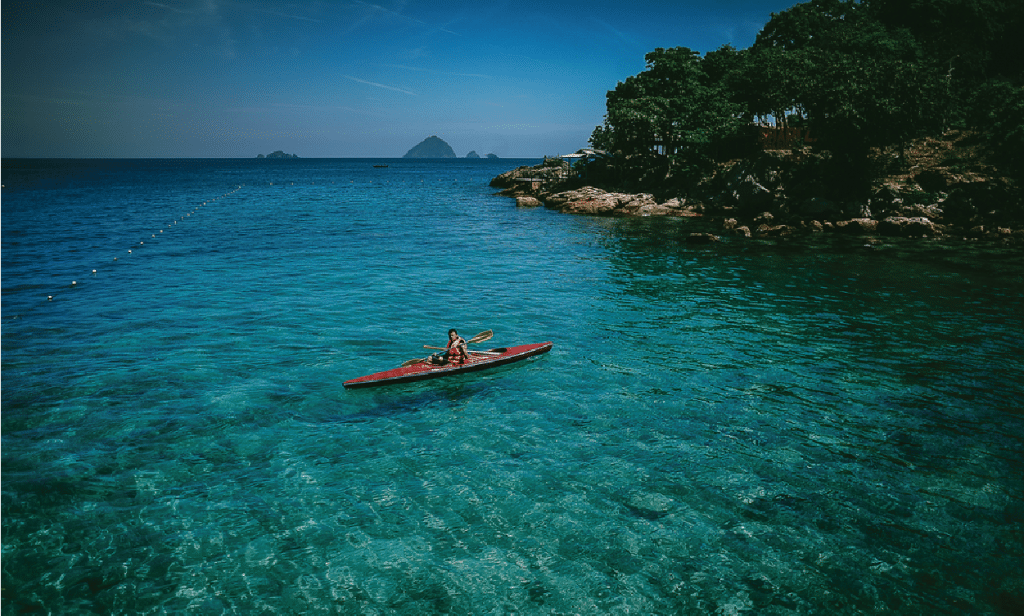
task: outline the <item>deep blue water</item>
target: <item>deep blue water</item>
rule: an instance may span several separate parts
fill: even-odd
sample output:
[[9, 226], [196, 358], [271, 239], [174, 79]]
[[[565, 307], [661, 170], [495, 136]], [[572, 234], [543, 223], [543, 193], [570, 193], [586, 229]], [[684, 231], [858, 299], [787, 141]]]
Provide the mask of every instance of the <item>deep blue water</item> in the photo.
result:
[[[889, 242], [868, 250], [859, 239], [822, 237], [779, 242], [729, 238], [708, 247], [686, 244], [691, 223], [681, 220], [588, 218], [517, 207], [486, 185], [492, 176], [529, 161], [434, 161], [330, 160], [4, 160], [2, 203], [2, 435], [3, 613], [194, 614], [860, 614], [1013, 614], [1024, 605], [1024, 260], [1019, 249], [957, 242]], [[495, 347], [552, 340], [552, 353], [494, 371], [375, 390], [345, 391], [341, 382], [424, 355], [423, 344], [442, 345], [449, 326], [468, 336], [493, 328]]]

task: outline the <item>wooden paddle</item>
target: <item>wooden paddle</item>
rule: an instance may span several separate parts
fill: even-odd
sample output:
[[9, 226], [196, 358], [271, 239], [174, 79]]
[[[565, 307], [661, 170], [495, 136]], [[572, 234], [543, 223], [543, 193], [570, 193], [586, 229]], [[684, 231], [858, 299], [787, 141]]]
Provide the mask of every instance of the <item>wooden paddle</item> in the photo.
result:
[[467, 341], [467, 343], [477, 343], [484, 342], [493, 338], [493, 330], [487, 330], [474, 336]]
[[[469, 350], [469, 352], [474, 354], [491, 355], [499, 355], [502, 353], [495, 352], [479, 351], [473, 350]], [[427, 345], [424, 345], [423, 348], [441, 350], [447, 350], [447, 348]]]
[[[479, 333], [468, 340], [467, 343], [480, 343], [491, 339], [494, 335], [492, 330], [486, 330]], [[405, 362], [400, 366], [404, 367], [425, 361], [428, 358], [417, 358]], [[424, 348], [428, 348], [442, 350], [448, 350], [444, 348], [425, 345], [424, 344]], [[488, 354], [490, 353], [473, 351], [475, 353]]]

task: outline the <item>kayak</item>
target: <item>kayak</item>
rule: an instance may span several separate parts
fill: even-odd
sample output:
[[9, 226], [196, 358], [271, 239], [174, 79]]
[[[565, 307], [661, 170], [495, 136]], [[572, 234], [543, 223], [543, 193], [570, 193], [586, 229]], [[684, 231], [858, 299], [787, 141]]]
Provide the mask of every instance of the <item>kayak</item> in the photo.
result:
[[552, 341], [504, 348], [494, 348], [484, 352], [470, 351], [470, 355], [465, 364], [436, 365], [425, 362], [421, 362], [384, 371], [346, 381], [342, 384], [347, 388], [369, 387], [411, 382], [477, 371], [508, 364], [548, 352], [553, 346]]

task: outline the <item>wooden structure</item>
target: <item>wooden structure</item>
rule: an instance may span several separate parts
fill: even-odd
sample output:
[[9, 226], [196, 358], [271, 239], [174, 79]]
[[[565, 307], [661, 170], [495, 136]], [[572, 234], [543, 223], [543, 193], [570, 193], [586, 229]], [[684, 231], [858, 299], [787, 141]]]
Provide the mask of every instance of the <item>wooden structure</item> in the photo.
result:
[[757, 126], [757, 141], [762, 150], [785, 150], [806, 145], [817, 141], [811, 135], [809, 129], [800, 128]]

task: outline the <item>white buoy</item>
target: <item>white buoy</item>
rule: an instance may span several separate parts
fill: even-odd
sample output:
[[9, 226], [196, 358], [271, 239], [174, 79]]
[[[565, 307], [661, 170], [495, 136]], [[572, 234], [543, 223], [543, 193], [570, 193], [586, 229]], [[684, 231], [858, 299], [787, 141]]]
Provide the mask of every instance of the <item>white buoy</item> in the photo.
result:
[[53, 298], [51, 294], [49, 297], [48, 295], [48, 301], [52, 301]]
[[96, 268], [95, 270], [94, 268], [92, 271], [93, 274], [96, 274], [97, 272]]
[[128, 251], [130, 255], [132, 252], [133, 251], [129, 249]]
[[116, 257], [114, 257], [114, 261], [116, 261], [119, 259]]
[[71, 285], [74, 286], [78, 283], [76, 281], [72, 281]]

